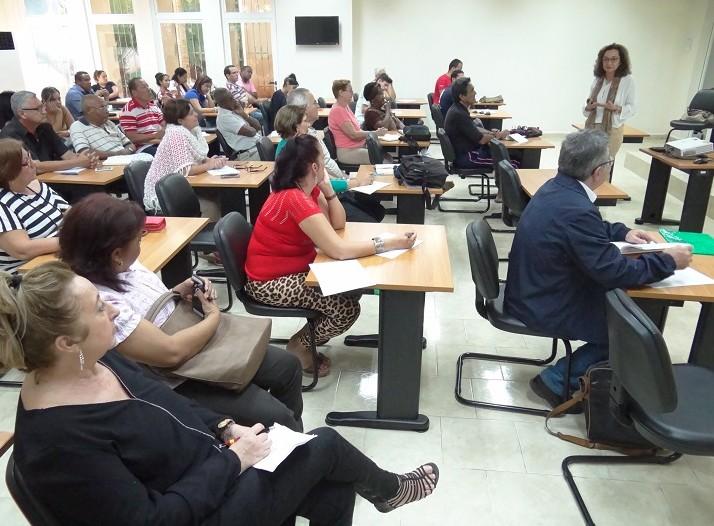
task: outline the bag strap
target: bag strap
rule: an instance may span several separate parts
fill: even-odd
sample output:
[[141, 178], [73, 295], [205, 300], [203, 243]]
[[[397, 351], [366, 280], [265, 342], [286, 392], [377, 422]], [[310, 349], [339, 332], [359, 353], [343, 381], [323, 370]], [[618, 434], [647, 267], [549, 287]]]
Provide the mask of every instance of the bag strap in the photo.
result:
[[181, 296], [173, 290], [168, 290], [160, 296], [151, 306], [144, 317], [148, 322], [153, 322], [159, 313], [169, 302], [175, 300]]

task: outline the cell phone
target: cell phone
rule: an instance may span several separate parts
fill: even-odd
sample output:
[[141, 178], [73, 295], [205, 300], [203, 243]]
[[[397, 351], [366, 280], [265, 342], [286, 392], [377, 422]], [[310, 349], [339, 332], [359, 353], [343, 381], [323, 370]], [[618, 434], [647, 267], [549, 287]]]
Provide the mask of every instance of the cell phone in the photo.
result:
[[201, 292], [205, 293], [205, 282], [200, 278], [194, 274], [190, 277], [193, 283], [194, 294], [192, 300], [192, 307], [195, 312], [201, 316], [205, 316], [202, 306], [201, 302], [196, 295], [196, 291], [200, 290]]
[[113, 171], [113, 167], [109, 166], [101, 166], [95, 168], [95, 172], [109, 172]]

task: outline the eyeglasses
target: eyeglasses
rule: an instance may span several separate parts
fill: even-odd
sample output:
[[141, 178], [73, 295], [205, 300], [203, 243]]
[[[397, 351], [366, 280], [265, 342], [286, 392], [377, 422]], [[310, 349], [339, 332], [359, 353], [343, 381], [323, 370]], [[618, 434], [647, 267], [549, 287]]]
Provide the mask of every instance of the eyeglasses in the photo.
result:
[[594, 168], [593, 172], [601, 167], [610, 165], [614, 164], [615, 160], [612, 158], [607, 161], [599, 164]]
[[40, 105], [40, 106], [33, 108], [21, 108], [21, 110], [26, 111], [40, 111], [42, 110], [44, 105]]

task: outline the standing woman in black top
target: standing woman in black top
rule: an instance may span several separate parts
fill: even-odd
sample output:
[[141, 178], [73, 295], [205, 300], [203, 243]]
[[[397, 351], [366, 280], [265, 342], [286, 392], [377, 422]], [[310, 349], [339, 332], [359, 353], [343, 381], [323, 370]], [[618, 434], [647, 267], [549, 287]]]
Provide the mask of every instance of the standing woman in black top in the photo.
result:
[[281, 525], [297, 515], [305, 516], [315, 525], [350, 525], [357, 492], [384, 513], [429, 495], [438, 483], [438, 468], [430, 463], [402, 476], [382, 470], [331, 428], [314, 430], [315, 438], [296, 449], [272, 472], [250, 468], [268, 454], [272, 445], [261, 424], [245, 428], [176, 394], [167, 387], [144, 376], [139, 368], [110, 349], [113, 343], [115, 308], [102, 302], [95, 287], [58, 261], [33, 269], [22, 278], [0, 275], [0, 363], [28, 370], [19, 398], [15, 430], [14, 460], [31, 494], [42, 502], [60, 524], [122, 526], [154, 524], [189, 525]]

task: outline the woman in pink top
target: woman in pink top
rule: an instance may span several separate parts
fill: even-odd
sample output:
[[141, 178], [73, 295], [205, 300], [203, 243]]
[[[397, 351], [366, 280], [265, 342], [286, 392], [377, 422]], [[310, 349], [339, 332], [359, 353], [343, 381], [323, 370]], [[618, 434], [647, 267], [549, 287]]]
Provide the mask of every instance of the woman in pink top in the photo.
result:
[[[334, 137], [338, 160], [344, 164], [366, 165], [371, 164], [365, 142], [369, 132], [361, 130], [357, 120], [349, 105], [353, 98], [353, 89], [349, 80], [334, 80], [332, 90], [336, 100], [331, 109], [328, 118], [328, 126]], [[388, 131], [384, 128], [380, 128], [375, 131], [378, 136], [384, 135]]]

